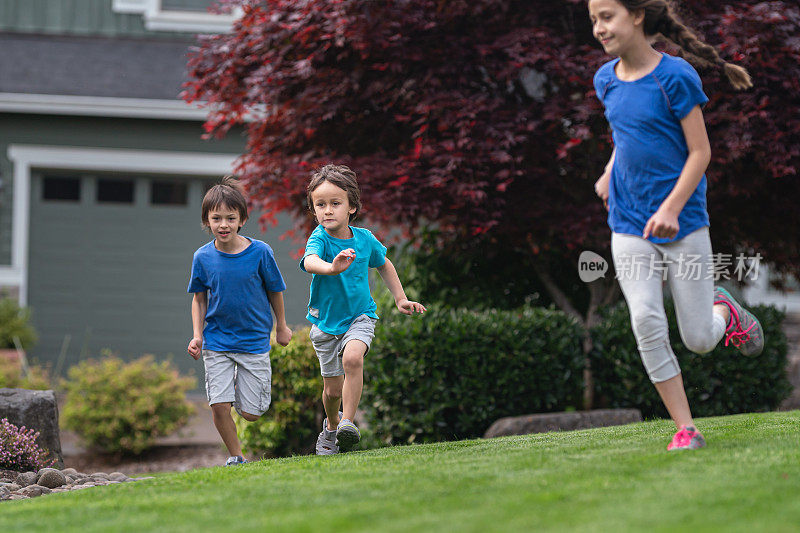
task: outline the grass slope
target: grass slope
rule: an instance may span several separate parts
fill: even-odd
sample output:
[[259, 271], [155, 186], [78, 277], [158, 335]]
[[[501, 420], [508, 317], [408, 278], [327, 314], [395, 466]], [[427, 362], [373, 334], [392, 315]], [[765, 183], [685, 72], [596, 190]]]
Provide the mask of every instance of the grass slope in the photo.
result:
[[704, 450], [666, 453], [665, 448], [674, 430], [670, 422], [661, 420], [610, 428], [391, 448], [327, 457], [298, 457], [253, 463], [240, 467], [202, 469], [139, 482], [45, 496], [31, 500], [0, 502], [0, 531], [295, 531], [517, 531], [540, 530], [602, 531], [800, 531], [800, 411], [777, 413], [749, 414], [698, 420], [709, 444]]

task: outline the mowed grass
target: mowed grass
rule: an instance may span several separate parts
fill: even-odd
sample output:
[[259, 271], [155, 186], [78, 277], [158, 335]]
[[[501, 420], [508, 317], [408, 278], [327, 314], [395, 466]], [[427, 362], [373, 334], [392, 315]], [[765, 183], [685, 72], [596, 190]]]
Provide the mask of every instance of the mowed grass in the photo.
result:
[[674, 429], [669, 421], [661, 420], [611, 428], [390, 448], [323, 458], [301, 457], [262, 461], [238, 467], [202, 469], [143, 481], [46, 496], [31, 500], [0, 502], [0, 531], [310, 531], [549, 531], [800, 531], [800, 412], [749, 414], [697, 420], [710, 446], [700, 451], [665, 452]]

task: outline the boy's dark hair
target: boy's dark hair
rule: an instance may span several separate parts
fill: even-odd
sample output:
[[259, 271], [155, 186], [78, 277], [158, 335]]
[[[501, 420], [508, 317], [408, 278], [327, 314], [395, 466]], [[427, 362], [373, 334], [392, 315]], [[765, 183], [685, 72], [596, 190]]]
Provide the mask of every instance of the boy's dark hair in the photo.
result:
[[362, 205], [360, 199], [360, 189], [357, 180], [356, 173], [347, 166], [341, 165], [327, 164], [319, 169], [312, 175], [311, 180], [307, 188], [307, 197], [308, 207], [313, 216], [314, 208], [312, 200], [312, 192], [318, 188], [323, 182], [327, 181], [346, 191], [349, 205], [356, 208], [355, 212], [348, 217], [350, 221], [354, 220], [360, 213]]
[[752, 82], [749, 74], [743, 67], [726, 62], [719, 55], [716, 49], [712, 46], [700, 41], [692, 31], [680, 21], [670, 0], [616, 0], [630, 12], [644, 11], [644, 33], [648, 36], [661, 35], [678, 46], [687, 60], [699, 67], [714, 67], [722, 69], [732, 86], [738, 90], [746, 89], [752, 87]]
[[229, 175], [224, 177], [207, 191], [203, 199], [201, 211], [202, 224], [207, 228], [209, 227], [208, 218], [210, 211], [217, 209], [222, 206], [238, 211], [242, 223], [248, 219], [247, 201], [244, 194], [242, 186], [234, 176]]

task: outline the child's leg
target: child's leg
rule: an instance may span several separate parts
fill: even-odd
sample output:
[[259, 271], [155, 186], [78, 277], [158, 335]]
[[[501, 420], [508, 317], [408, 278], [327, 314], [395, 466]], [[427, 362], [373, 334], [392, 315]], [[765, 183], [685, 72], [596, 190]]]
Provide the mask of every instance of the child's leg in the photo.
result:
[[344, 382], [342, 392], [343, 414], [343, 418], [353, 421], [360, 400], [363, 388], [363, 364], [364, 356], [369, 348], [363, 341], [354, 339], [347, 342], [343, 350], [342, 361], [345, 373]]
[[366, 315], [359, 315], [351, 324], [341, 341], [341, 356], [345, 376], [342, 395], [343, 405], [343, 418], [352, 422], [360, 400], [363, 388], [363, 362], [371, 344], [374, 334], [376, 320]]
[[339, 421], [339, 415], [344, 377], [344, 370], [339, 353], [339, 345], [342, 338], [322, 331], [316, 325], [312, 325], [309, 336], [320, 363], [320, 368], [323, 379], [323, 387], [322, 400], [327, 420], [327, 430], [335, 431]]
[[342, 374], [341, 376], [323, 377], [323, 387], [322, 400], [327, 420], [327, 430], [331, 431], [335, 431], [339, 422], [339, 414], [342, 397], [342, 391], [345, 378]]
[[235, 362], [225, 354], [209, 350], [203, 350], [203, 359], [205, 368], [206, 390], [209, 403], [211, 407], [214, 424], [231, 456], [241, 455], [241, 449], [236, 432], [235, 424], [230, 413], [231, 407], [235, 399], [234, 383], [235, 367]]
[[665, 252], [668, 259], [669, 281], [681, 337], [688, 350], [701, 354], [712, 351], [725, 333], [729, 312], [727, 306], [714, 304], [713, 258], [708, 228], [704, 227], [678, 241], [660, 246]]
[[654, 384], [676, 426], [692, 424], [691, 414], [685, 394], [679, 365], [669, 343], [668, 328], [663, 299], [663, 257], [655, 245], [638, 236], [613, 233], [612, 238], [612, 254], [620, 286], [629, 308], [632, 327], [642, 361], [650, 379]]
[[228, 451], [230, 456], [242, 456], [242, 452], [236, 429], [235, 423], [231, 415], [231, 411], [232, 403], [219, 403], [211, 405], [214, 424], [224, 443]]

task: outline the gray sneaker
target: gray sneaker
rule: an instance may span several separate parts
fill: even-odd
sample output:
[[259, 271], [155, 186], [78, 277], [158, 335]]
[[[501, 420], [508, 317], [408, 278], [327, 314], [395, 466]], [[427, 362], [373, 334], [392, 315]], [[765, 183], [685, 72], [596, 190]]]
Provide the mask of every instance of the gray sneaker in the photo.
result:
[[227, 459], [225, 466], [232, 466], [244, 464], [248, 463], [248, 462], [244, 457], [240, 456], [232, 456]]
[[336, 442], [342, 451], [348, 451], [360, 441], [360, 432], [353, 422], [348, 419], [342, 419], [338, 425], [336, 433]]
[[[318, 436], [315, 453], [318, 455], [333, 455], [339, 453], [339, 448], [336, 442], [336, 430], [328, 430], [327, 425], [328, 419], [325, 418], [322, 425], [322, 430]], [[341, 411], [339, 414], [340, 420], [342, 416]]]
[[734, 299], [726, 289], [719, 287], [715, 287], [714, 296], [714, 304], [724, 304], [730, 309], [730, 316], [725, 336], [725, 346], [732, 343], [744, 356], [757, 356], [762, 352], [764, 345], [764, 337], [763, 330], [757, 318]]

